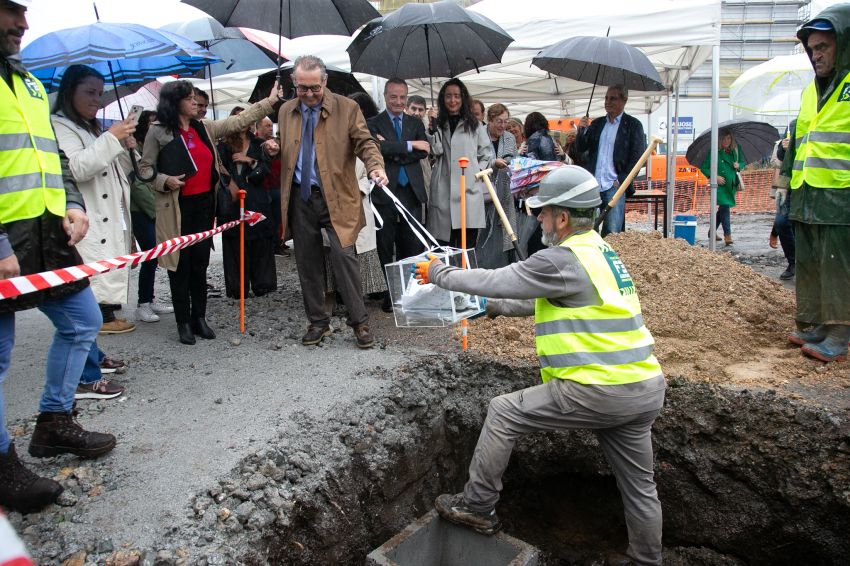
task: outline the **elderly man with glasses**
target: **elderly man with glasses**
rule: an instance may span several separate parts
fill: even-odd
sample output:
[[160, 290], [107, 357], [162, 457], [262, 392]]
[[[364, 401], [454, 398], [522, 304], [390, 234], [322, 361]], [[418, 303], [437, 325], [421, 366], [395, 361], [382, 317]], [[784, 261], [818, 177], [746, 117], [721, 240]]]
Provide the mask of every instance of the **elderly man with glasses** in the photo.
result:
[[327, 72], [322, 60], [314, 56], [301, 56], [295, 60], [293, 74], [297, 97], [281, 106], [278, 119], [281, 141], [281, 219], [284, 234], [289, 225], [293, 236], [296, 261], [309, 327], [302, 339], [303, 345], [315, 345], [331, 333], [329, 314], [325, 309], [325, 286], [322, 229], [330, 242], [330, 257], [337, 288], [348, 311], [347, 324], [353, 328], [357, 346], [370, 349], [374, 344], [362, 295], [359, 266], [355, 250], [356, 237], [365, 223], [360, 191], [355, 174], [355, 155], [363, 162], [370, 178], [380, 184], [387, 185], [383, 159], [377, 143], [372, 137], [357, 103], [326, 90]]

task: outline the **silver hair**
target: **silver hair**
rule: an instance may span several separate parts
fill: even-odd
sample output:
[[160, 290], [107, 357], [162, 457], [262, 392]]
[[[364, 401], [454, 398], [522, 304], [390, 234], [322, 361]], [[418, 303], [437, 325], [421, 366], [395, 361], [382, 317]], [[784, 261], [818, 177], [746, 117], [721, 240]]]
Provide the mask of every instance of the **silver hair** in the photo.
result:
[[327, 71], [326, 66], [322, 59], [313, 55], [303, 55], [296, 58], [293, 64], [293, 72], [299, 68], [304, 71], [310, 71], [318, 69], [321, 71], [321, 79], [323, 80], [327, 79]]
[[629, 95], [628, 90], [624, 85], [620, 84], [616, 84], [609, 87], [609, 90], [613, 89], [618, 91], [620, 96], [625, 100], [627, 100]]
[[[598, 208], [586, 209], [576, 209], [552, 205], [547, 205], [551, 208], [551, 213], [556, 216], [563, 212], [567, 214], [569, 219], [569, 226], [577, 230], [584, 230], [593, 229], [598, 212]], [[559, 243], [556, 232], [550, 233], [543, 232], [541, 236], [541, 240], [544, 246], [551, 247], [557, 246]]]

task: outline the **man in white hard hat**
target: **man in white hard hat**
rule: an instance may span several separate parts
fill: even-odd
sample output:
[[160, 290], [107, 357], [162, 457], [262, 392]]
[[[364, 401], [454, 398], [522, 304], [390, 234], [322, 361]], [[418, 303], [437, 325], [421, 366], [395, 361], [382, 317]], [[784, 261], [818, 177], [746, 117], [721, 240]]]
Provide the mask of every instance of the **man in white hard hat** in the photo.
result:
[[[0, 280], [73, 266], [83, 263], [74, 245], [86, 235], [88, 223], [83, 199], [69, 170], [67, 159], [58, 148], [50, 120], [49, 106], [43, 86], [22, 65], [19, 56], [21, 40], [28, 27], [25, 14], [29, 1], [0, 0]], [[32, 457], [48, 457], [70, 452], [81, 457], [95, 457], [111, 451], [117, 442], [113, 435], [86, 431], [77, 423], [73, 413], [74, 395], [85, 361], [102, 323], [102, 317], [86, 279], [0, 301], [0, 506], [25, 513], [35, 511], [55, 501], [62, 492], [62, 486], [54, 480], [37, 476], [19, 461], [14, 443], [5, 428], [3, 382], [9, 370], [14, 342], [15, 312], [37, 307], [52, 320], [56, 330], [47, 354], [44, 388], [39, 406], [39, 414], [28, 450]]]
[[512, 447], [520, 436], [541, 430], [592, 429], [617, 479], [624, 506], [629, 541], [628, 556], [636, 564], [661, 564], [662, 515], [654, 481], [651, 427], [663, 405], [666, 382], [653, 352], [654, 340], [644, 324], [635, 286], [620, 258], [592, 228], [601, 201], [597, 181], [588, 171], [576, 166], [564, 166], [543, 178], [538, 194], [528, 201], [531, 208], [543, 207], [538, 217], [542, 225], [543, 242], [548, 246], [522, 262], [495, 270], [450, 268], [436, 259], [416, 264], [416, 277], [446, 289], [487, 297], [487, 316], [534, 316], [537, 349], [543, 384], [493, 398], [469, 468], [469, 478], [462, 493], [437, 497], [436, 508], [443, 518], [489, 535], [501, 528], [495, 510]]

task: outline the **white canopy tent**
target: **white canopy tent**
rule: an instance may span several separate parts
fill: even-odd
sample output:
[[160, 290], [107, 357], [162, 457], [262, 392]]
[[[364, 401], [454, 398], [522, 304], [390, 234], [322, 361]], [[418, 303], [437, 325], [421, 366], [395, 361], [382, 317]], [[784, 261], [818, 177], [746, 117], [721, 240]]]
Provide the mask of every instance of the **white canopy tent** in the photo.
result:
[[[507, 49], [500, 64], [487, 67], [480, 73], [471, 71], [461, 76], [472, 95], [485, 101], [507, 103], [512, 113], [521, 115], [536, 110], [552, 117], [567, 114], [584, 114], [592, 85], [553, 76], [531, 65], [531, 59], [543, 48], [567, 37], [579, 35], [601, 36], [608, 35], [643, 50], [656, 67], [666, 85], [682, 84], [711, 54], [711, 46], [720, 41], [720, 0], [607, 0], [603, 3], [572, 3], [567, 10], [561, 0], [484, 0], [469, 8], [493, 20], [516, 40]], [[628, 111], [635, 114], [647, 113], [657, 108], [664, 93], [646, 93], [632, 92]], [[595, 107], [597, 114], [601, 108], [603, 96], [598, 96]]]

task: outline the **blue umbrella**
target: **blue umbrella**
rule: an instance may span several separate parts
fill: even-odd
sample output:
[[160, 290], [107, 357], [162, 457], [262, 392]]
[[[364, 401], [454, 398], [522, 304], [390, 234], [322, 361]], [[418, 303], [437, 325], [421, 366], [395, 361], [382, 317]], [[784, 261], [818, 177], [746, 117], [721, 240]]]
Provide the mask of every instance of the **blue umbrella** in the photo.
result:
[[40, 37], [21, 51], [23, 61], [33, 75], [40, 80], [48, 91], [57, 90], [66, 68], [74, 64], [83, 64], [92, 67], [118, 85], [145, 82], [167, 75], [188, 76], [219, 60], [216, 56], [184, 37], [162, 30], [155, 30], [138, 24], [97, 22], [90, 25], [56, 31]]

